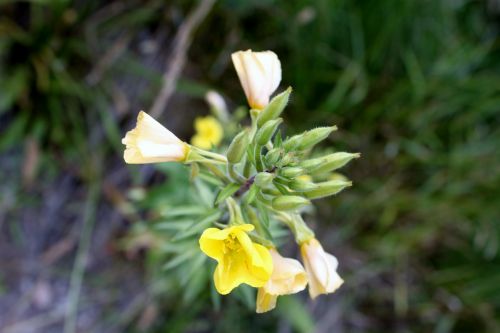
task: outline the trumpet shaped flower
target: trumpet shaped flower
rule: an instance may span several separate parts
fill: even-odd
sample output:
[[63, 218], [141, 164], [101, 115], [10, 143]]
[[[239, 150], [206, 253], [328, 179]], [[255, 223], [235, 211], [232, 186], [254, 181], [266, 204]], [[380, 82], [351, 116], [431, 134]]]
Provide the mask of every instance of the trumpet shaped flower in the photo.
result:
[[317, 239], [313, 238], [301, 244], [301, 252], [305, 267], [308, 276], [310, 297], [314, 299], [317, 295], [332, 293], [343, 284], [343, 279], [337, 274], [338, 261], [334, 256], [324, 251], [321, 245]]
[[272, 51], [256, 52], [249, 50], [245, 51], [239, 51], [232, 54], [232, 60], [242, 86], [249, 104], [251, 108], [262, 110], [269, 102], [270, 97], [277, 88], [281, 80], [281, 64], [276, 54]]
[[223, 129], [221, 125], [217, 120], [217, 119], [211, 116], [206, 116], [208, 117], [196, 118], [194, 126], [195, 126], [196, 134], [192, 137], [191, 142], [194, 146], [204, 149], [209, 149], [213, 146], [217, 146], [221, 141], [223, 137]]
[[214, 273], [214, 281], [216, 289], [219, 293], [224, 295], [229, 293], [240, 284], [245, 283], [253, 287], [259, 288], [265, 285], [269, 279], [273, 270], [273, 262], [269, 250], [265, 247], [252, 241], [247, 233], [253, 230], [254, 226], [250, 224], [243, 224], [222, 229], [214, 228], [209, 228], [204, 231], [199, 240], [199, 244], [202, 251], [208, 256], [216, 260], [218, 263]]
[[128, 132], [121, 142], [126, 146], [124, 153], [124, 159], [126, 163], [133, 164], [139, 164], [174, 161], [184, 161], [190, 149], [189, 145], [183, 142], [172, 133], [153, 118], [146, 113], [142, 111], [138, 114], [136, 127]]
[[262, 313], [272, 310], [276, 305], [277, 297], [280, 295], [284, 295], [293, 294], [304, 290], [307, 284], [307, 275], [302, 265], [297, 260], [281, 256], [275, 249], [271, 249], [270, 252], [273, 262], [273, 271], [269, 280], [263, 287], [259, 288], [257, 295], [256, 308], [256, 313]]

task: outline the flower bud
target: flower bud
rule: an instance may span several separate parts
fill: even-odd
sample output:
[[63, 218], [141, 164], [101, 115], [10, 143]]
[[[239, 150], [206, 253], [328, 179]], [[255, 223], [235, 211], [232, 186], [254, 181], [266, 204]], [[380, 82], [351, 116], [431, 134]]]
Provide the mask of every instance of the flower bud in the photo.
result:
[[308, 276], [310, 297], [314, 299], [317, 295], [332, 293], [336, 290], [343, 284], [343, 279], [337, 274], [338, 261], [334, 256], [324, 251], [320, 243], [314, 238], [302, 243], [300, 247], [305, 268]]
[[304, 150], [310, 148], [327, 138], [331, 133], [338, 128], [335, 126], [328, 127], [319, 127], [294, 136], [286, 140], [282, 145], [288, 150]]
[[227, 151], [227, 158], [229, 163], [235, 164], [241, 161], [245, 153], [249, 143], [249, 134], [247, 130], [245, 130], [236, 135], [236, 136], [231, 143]]
[[325, 173], [341, 168], [354, 158], [358, 158], [361, 154], [357, 153], [337, 152], [326, 156], [308, 160], [303, 161], [300, 165], [310, 173], [314, 174], [318, 174]]
[[266, 172], [261, 172], [256, 175], [254, 179], [254, 184], [262, 188], [268, 187], [272, 182], [274, 178], [274, 174]]
[[266, 144], [271, 139], [279, 125], [282, 123], [282, 118], [279, 118], [266, 122], [263, 127], [258, 130], [256, 134], [256, 140], [258, 144], [262, 146]]
[[304, 173], [304, 169], [300, 167], [285, 167], [280, 170], [279, 174], [284, 177], [289, 178], [294, 178], [303, 174]]
[[282, 196], [280, 197], [274, 198], [272, 202], [272, 207], [278, 210], [296, 210], [309, 204], [310, 204], [310, 201], [302, 197], [298, 196]]
[[278, 86], [281, 80], [281, 65], [279, 60], [275, 53], [270, 51], [260, 52], [254, 52], [249, 50], [245, 51], [239, 51], [232, 54], [232, 60], [249, 104], [251, 108], [261, 110], [265, 108], [269, 102], [269, 98]]
[[288, 183], [288, 187], [293, 190], [299, 192], [303, 192], [310, 191], [314, 190], [318, 188], [318, 185], [310, 181], [301, 179], [297, 178]]
[[264, 125], [267, 121], [278, 118], [283, 111], [289, 101], [289, 97], [291, 93], [292, 89], [290, 86], [289, 88], [272, 99], [265, 109], [259, 114], [257, 121], [257, 125], [260, 127]]
[[337, 194], [345, 188], [351, 186], [352, 182], [348, 181], [336, 180], [333, 180], [324, 182], [320, 183], [317, 183], [317, 188], [303, 192], [303, 195], [309, 199], [316, 199], [325, 197]]
[[282, 153], [282, 149], [280, 148], [274, 148], [267, 152], [267, 153], [265, 156], [265, 162], [267, 166], [273, 166], [278, 162], [280, 158]]

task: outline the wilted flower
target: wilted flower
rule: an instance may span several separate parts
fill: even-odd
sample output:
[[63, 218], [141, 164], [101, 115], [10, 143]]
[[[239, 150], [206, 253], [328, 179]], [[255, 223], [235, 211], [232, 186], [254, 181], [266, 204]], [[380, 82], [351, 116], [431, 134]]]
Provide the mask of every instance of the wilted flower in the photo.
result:
[[219, 293], [224, 295], [229, 293], [236, 287], [244, 283], [256, 288], [264, 286], [270, 278], [273, 268], [273, 262], [268, 249], [262, 245], [252, 242], [247, 232], [254, 230], [254, 226], [250, 224], [244, 224], [226, 228], [222, 230], [217, 228], [209, 228], [204, 231], [199, 240], [201, 250], [208, 256], [216, 260], [218, 264], [214, 273], [214, 281], [216, 289]]
[[126, 163], [133, 164], [138, 164], [175, 161], [184, 161], [190, 149], [188, 144], [182, 141], [153, 118], [146, 113], [142, 111], [138, 114], [136, 127], [128, 132], [121, 142], [127, 146], [124, 152], [124, 159]]
[[307, 277], [303, 267], [300, 262], [294, 259], [282, 257], [275, 249], [270, 249], [270, 253], [272, 258], [274, 268], [269, 281], [262, 287], [258, 291], [256, 305], [256, 312], [261, 313], [269, 311], [275, 308], [277, 297], [280, 295], [286, 295], [296, 293], [302, 291], [307, 286]]
[[338, 261], [334, 256], [324, 251], [317, 239], [314, 238], [301, 244], [301, 252], [308, 278], [309, 284], [309, 291], [311, 298], [314, 298], [321, 294], [333, 293], [337, 289], [343, 284], [343, 279], [337, 274]]
[[217, 119], [211, 116], [206, 116], [208, 117], [196, 118], [194, 125], [195, 126], [196, 134], [192, 137], [191, 142], [196, 147], [204, 149], [209, 149], [213, 146], [217, 146], [221, 141], [223, 137], [223, 129], [221, 125], [217, 120]]
[[239, 51], [232, 54], [232, 60], [250, 106], [255, 109], [263, 109], [269, 102], [270, 97], [277, 88], [281, 80], [281, 64], [276, 54], [272, 51], [256, 52], [248, 50], [246, 51]]

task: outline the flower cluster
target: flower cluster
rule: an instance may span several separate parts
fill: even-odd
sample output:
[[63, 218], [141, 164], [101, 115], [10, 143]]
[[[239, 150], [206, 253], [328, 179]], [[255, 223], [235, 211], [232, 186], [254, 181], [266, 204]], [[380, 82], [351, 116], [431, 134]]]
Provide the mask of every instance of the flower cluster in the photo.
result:
[[[223, 138], [223, 128], [214, 117], [199, 118], [195, 123], [196, 133], [189, 144], [182, 141], [159, 123], [144, 112], [139, 113], [136, 128], [128, 132], [122, 142], [127, 146], [123, 156], [127, 163], [150, 163], [175, 161], [192, 165], [194, 177], [200, 169], [208, 170], [218, 181], [218, 193], [213, 207], [225, 212], [212, 227], [205, 229], [199, 239], [199, 246], [202, 252], [217, 262], [213, 277], [215, 288], [222, 295], [228, 294], [242, 283], [257, 288], [256, 311], [262, 313], [275, 308], [278, 296], [297, 293], [308, 287], [311, 298], [334, 292], [344, 282], [337, 272], [338, 262], [334, 256], [326, 252], [302, 218], [301, 211], [311, 204], [311, 200], [336, 194], [351, 184], [346, 178], [332, 177], [332, 173], [360, 155], [346, 152], [337, 152], [311, 158], [310, 154], [314, 146], [326, 139], [335, 130], [335, 126], [320, 127], [284, 139], [278, 129], [283, 120], [280, 116], [288, 102], [291, 91], [291, 87], [271, 99], [281, 80], [281, 65], [277, 55], [270, 51], [256, 53], [249, 50], [232, 53], [232, 60], [250, 107], [251, 125], [235, 135], [225, 151], [216, 151]], [[303, 265], [298, 260], [284, 257], [279, 253], [271, 232], [273, 223], [283, 224], [291, 230], [300, 249]], [[207, 99], [221, 119], [228, 116], [225, 104], [220, 96], [212, 92], [207, 95]]]

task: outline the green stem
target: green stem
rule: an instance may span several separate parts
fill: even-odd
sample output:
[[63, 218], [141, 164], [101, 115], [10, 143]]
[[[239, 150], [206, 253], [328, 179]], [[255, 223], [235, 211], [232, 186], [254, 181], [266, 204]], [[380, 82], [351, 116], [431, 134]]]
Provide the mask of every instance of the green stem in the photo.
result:
[[231, 183], [231, 181], [223, 171], [219, 169], [216, 165], [209, 163], [203, 162], [202, 164], [209, 170], [217, 177], [227, 184]]
[[64, 327], [64, 333], [72, 333], [76, 331], [76, 319], [78, 310], [78, 306], [83, 279], [85, 271], [85, 263], [87, 259], [90, 246], [92, 232], [95, 222], [95, 213], [99, 199], [99, 181], [96, 180], [89, 185], [88, 195], [85, 207], [82, 229], [80, 235], [79, 244], [73, 268], [70, 279], [70, 286], [68, 298], [68, 305], [66, 309]]
[[240, 184], [242, 184], [246, 182], [246, 178], [244, 177], [240, 174], [237, 171], [234, 164], [228, 163], [227, 168], [228, 168], [228, 172], [231, 178], [236, 181]]

